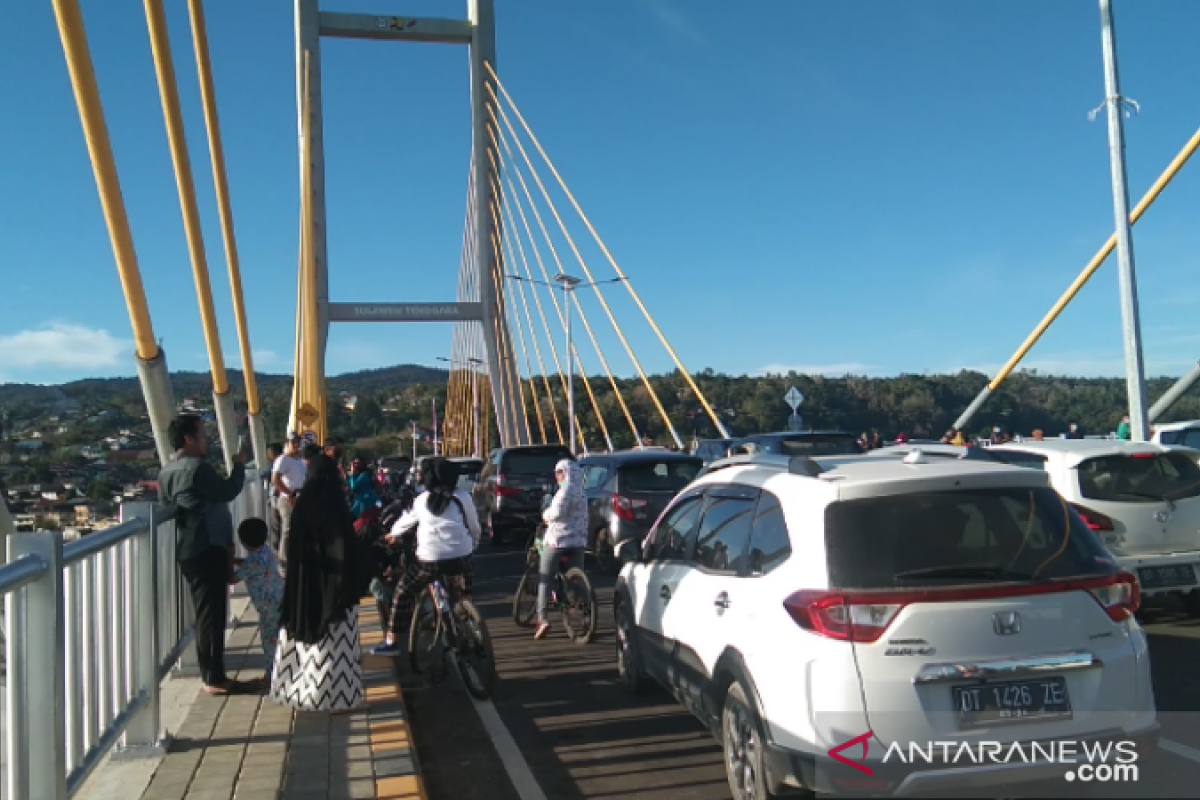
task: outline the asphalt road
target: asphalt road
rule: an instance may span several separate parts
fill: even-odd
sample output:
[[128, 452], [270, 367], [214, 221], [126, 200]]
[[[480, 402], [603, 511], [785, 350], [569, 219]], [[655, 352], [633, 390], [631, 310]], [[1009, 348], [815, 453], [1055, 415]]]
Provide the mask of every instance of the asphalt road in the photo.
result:
[[[600, 626], [591, 645], [573, 645], [557, 623], [544, 641], [534, 642], [530, 629], [518, 628], [510, 618], [511, 601], [524, 564], [520, 550], [486, 548], [476, 556], [476, 602], [487, 619], [497, 656], [499, 678], [491, 710], [471, 700], [453, 673], [437, 684], [402, 668], [402, 680], [422, 768], [431, 800], [569, 800], [605, 798], [639, 800], [726, 800], [730, 797], [718, 743], [662, 689], [631, 698], [615, 681], [610, 579], [599, 576], [589, 567], [600, 606]], [[1187, 620], [1180, 612], [1148, 612], [1143, 622], [1150, 636], [1154, 685], [1166, 746], [1141, 762], [1137, 784], [1042, 783], [991, 794], [1008, 797], [1198, 797], [1200, 788], [1200, 620]]]

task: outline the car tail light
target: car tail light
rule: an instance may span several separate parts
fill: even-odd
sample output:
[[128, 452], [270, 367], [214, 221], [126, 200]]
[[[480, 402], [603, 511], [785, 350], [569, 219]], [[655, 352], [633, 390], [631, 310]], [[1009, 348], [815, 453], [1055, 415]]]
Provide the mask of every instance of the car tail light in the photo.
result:
[[1139, 452], [1131, 454], [1131, 457], [1137, 459], [1152, 459], [1156, 457], [1157, 453], [1151, 452]]
[[785, 610], [802, 629], [836, 640], [866, 643], [876, 642], [906, 606], [915, 603], [956, 602], [1012, 598], [1086, 590], [1113, 621], [1120, 622], [1132, 616], [1140, 605], [1140, 594], [1137, 582], [1133, 575], [1122, 572], [1088, 578], [1048, 581], [1043, 583], [978, 585], [894, 591], [845, 592], [836, 590], [802, 590], [791, 595], [784, 602]]
[[1081, 505], [1080, 504], [1070, 504], [1081, 517], [1089, 529], [1093, 531], [1113, 531], [1114, 527], [1113, 520], [1105, 515], [1101, 513]]
[[518, 496], [522, 494], [521, 488], [514, 486], [509, 486], [506, 476], [502, 473], [496, 475], [495, 488], [495, 494], [499, 497], [506, 497]]
[[644, 509], [648, 504], [647, 500], [641, 499], [629, 498], [615, 493], [612, 497], [612, 504], [614, 512], [619, 519], [630, 521], [634, 520], [634, 511]]
[[907, 595], [879, 595], [875, 597], [864, 595], [859, 596], [821, 591], [801, 591], [789, 597], [783, 605], [800, 627], [826, 637], [843, 641], [872, 642], [878, 639], [899, 612], [909, 601]]
[[1133, 574], [1122, 572], [1103, 583], [1097, 583], [1088, 590], [1110, 618], [1118, 623], [1134, 615], [1140, 605], [1140, 589], [1137, 581]]

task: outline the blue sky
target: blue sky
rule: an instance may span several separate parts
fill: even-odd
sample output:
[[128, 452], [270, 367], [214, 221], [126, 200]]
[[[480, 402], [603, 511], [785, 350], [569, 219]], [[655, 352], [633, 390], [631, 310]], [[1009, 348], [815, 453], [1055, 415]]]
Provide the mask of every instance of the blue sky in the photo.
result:
[[[498, 72], [687, 366], [739, 373], [791, 368], [835, 374], [993, 369], [1003, 363], [1113, 229], [1106, 127], [1087, 115], [1104, 97], [1096, 3], [873, 1], [497, 0]], [[131, 333], [49, 3], [9, 3], [0, 44], [0, 381], [48, 381], [133, 373]], [[462, 47], [326, 40], [322, 48], [331, 295], [334, 300], [440, 301], [453, 298], [458, 274], [470, 141], [467, 53]], [[253, 345], [260, 370], [289, 372], [293, 346], [298, 205], [292, 3], [209, 0], [206, 10]], [[141, 3], [83, 2], [91, 46], [154, 323], [173, 370], [208, 368]], [[1135, 202], [1200, 124], [1199, 3], [1116, 1], [1122, 91], [1142, 108], [1126, 125], [1131, 195]], [[1134, 231], [1146, 357], [1151, 374], [1178, 374], [1199, 357], [1200, 163], [1186, 169]], [[1118, 374], [1123, 365], [1114, 257], [1028, 358], [1028, 366], [1076, 374]], [[239, 363], [185, 3], [168, 2], [172, 40], [227, 364]], [[329, 345], [329, 373], [406, 362], [432, 364], [450, 351], [450, 325], [336, 326]], [[324, 0], [326, 10], [465, 17], [465, 1]], [[666, 370], [671, 361], [618, 286], [608, 295], [647, 370]], [[614, 336], [601, 339], [616, 372], [633, 373]], [[583, 250], [598, 277], [612, 274], [593, 248]], [[594, 328], [608, 327], [595, 301], [587, 302]]]

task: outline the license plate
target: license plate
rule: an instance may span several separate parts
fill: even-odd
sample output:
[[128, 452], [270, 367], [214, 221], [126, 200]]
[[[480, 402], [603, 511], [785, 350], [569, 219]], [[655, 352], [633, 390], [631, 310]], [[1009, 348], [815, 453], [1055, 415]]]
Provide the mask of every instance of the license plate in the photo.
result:
[[1071, 717], [1071, 709], [1065, 679], [1060, 677], [990, 683], [975, 686], [953, 687], [955, 705], [958, 710], [960, 727], [974, 727], [988, 724], [1040, 719]]
[[1142, 587], [1150, 589], [1172, 586], [1189, 586], [1198, 583], [1192, 564], [1138, 568], [1138, 577]]

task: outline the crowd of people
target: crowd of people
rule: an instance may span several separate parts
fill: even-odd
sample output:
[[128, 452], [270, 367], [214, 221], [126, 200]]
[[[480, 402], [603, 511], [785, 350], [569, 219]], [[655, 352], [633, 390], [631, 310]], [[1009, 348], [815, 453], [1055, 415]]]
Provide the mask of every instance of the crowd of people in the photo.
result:
[[[1043, 429], [1039, 428], [1032, 430], [1028, 437], [1013, 434], [1002, 425], [994, 425], [990, 435], [986, 437], [975, 436], [953, 427], [949, 428], [942, 436], [939, 443], [957, 446], [980, 446], [985, 443], [994, 445], [1023, 440], [1036, 441], [1044, 441], [1047, 437]], [[870, 433], [863, 432], [855, 442], [861, 453], [879, 449], [887, 445], [904, 445], [914, 441], [904, 432], [898, 433], [893, 441], [885, 442], [877, 430]], [[1078, 422], [1071, 421], [1061, 438], [1070, 439], [1082, 439], [1086, 438], [1083, 428]], [[1129, 416], [1125, 415], [1120, 422], [1115, 433], [1117, 440], [1129, 440], [1131, 436]]]
[[[379, 600], [388, 632], [374, 653], [396, 655], [415, 600], [434, 579], [443, 579], [468, 597], [473, 587], [471, 558], [481, 539], [481, 527], [471, 495], [457, 488], [459, 473], [455, 463], [440, 458], [424, 461], [420, 473], [404, 476], [398, 497], [391, 475], [381, 484], [368, 462], [356, 457], [345, 470], [339, 445], [307, 443], [294, 432], [272, 450], [266, 519], [247, 518], [235, 528], [229, 505], [244, 489], [246, 453], [235, 454], [231, 474], [222, 478], [208, 460], [208, 432], [201, 417], [181, 414], [169, 426], [175, 457], [160, 473], [160, 500], [176, 510], [177, 557], [196, 609], [196, 647], [204, 691], [213, 695], [268, 693], [274, 701], [303, 710], [351, 711], [361, 706], [364, 698], [359, 651], [358, 604], [370, 591]], [[567, 458], [556, 466], [559, 487], [544, 514], [546, 528], [536, 638], [542, 638], [549, 627], [545, 617], [546, 593], [561, 554], [581, 561], [586, 540], [586, 504], [576, 462]], [[235, 681], [225, 672], [224, 643], [230, 584], [243, 582], [258, 615], [259, 635], [267, 666], [266, 674], [252, 681]], [[236, 558], [235, 535], [246, 555]]]

